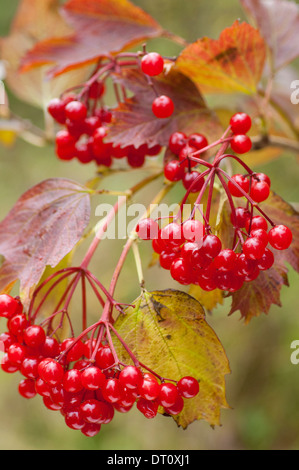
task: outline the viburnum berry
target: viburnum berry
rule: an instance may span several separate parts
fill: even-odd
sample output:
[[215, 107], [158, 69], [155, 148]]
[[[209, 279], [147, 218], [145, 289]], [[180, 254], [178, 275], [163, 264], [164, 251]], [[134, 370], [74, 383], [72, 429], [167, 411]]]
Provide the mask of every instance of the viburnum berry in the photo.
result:
[[9, 346], [9, 347], [7, 351], [7, 355], [10, 362], [15, 365], [21, 365], [25, 357], [26, 357], [27, 351], [26, 347], [23, 344], [19, 343], [14, 343]]
[[282, 224], [281, 225], [277, 225], [270, 229], [269, 233], [268, 234], [268, 238], [270, 245], [274, 248], [278, 250], [284, 250], [288, 248], [291, 244], [292, 240], [293, 237], [292, 232], [289, 228]]
[[154, 220], [150, 218], [147, 218], [140, 220], [136, 227], [136, 232], [139, 238], [145, 240], [151, 240], [157, 237], [159, 230], [159, 224]]
[[96, 80], [98, 81], [93, 81], [89, 88], [88, 95], [90, 99], [96, 100], [100, 98], [104, 95], [105, 91], [105, 86], [103, 81], [101, 80]]
[[160, 74], [163, 72], [164, 64], [164, 60], [160, 54], [156, 52], [151, 52], [144, 55], [141, 60], [141, 68], [143, 72], [147, 75], [151, 76], [155, 76]]
[[16, 313], [22, 313], [19, 310], [21, 306], [20, 301], [11, 296], [7, 294], [1, 294], [0, 297], [0, 317], [9, 318], [13, 317]]
[[165, 165], [164, 170], [164, 174], [167, 179], [172, 182], [179, 181], [184, 177], [185, 171], [183, 165], [180, 165], [180, 162], [176, 160], [172, 160]]
[[172, 133], [169, 139], [169, 145], [168, 143], [169, 148], [174, 154], [178, 156], [183, 147], [185, 147], [185, 146], [187, 142], [187, 137], [185, 133], [181, 132], [175, 132], [173, 133]]
[[249, 115], [243, 112], [240, 112], [235, 114], [231, 117], [230, 122], [231, 129], [234, 134], [245, 134], [250, 130], [252, 123], [251, 119]]
[[43, 367], [39, 367], [39, 374], [42, 379], [47, 383], [53, 386], [57, 386], [56, 385], [61, 383], [63, 379], [64, 375], [64, 370], [61, 364], [54, 360], [55, 359], [50, 359], [46, 361], [44, 361]]
[[265, 246], [264, 242], [260, 239], [256, 237], [252, 237], [247, 239], [244, 243], [242, 247], [243, 252], [247, 258], [256, 260], [261, 258], [263, 255], [265, 250]]
[[183, 410], [184, 406], [184, 401], [182, 397], [179, 394], [174, 404], [170, 406], [166, 407], [164, 407], [164, 411], [168, 414], [174, 416], [178, 415]]
[[169, 407], [174, 405], [177, 399], [178, 395], [178, 390], [176, 385], [172, 383], [163, 382], [160, 387], [159, 400], [159, 401], [163, 407]]
[[170, 273], [173, 279], [180, 283], [181, 284], [185, 285], [189, 285], [191, 283], [192, 279], [192, 275], [191, 268], [188, 262], [183, 258], [178, 257], [180, 258], [175, 259], [172, 264], [170, 268]]
[[188, 141], [189, 146], [190, 146], [198, 150], [201, 150], [208, 146], [208, 141], [206, 137], [202, 134], [198, 133], [194, 133], [190, 135], [189, 134]]
[[233, 270], [236, 259], [236, 254], [233, 250], [229, 249], [222, 249], [218, 255], [214, 258], [214, 264], [215, 268], [221, 271], [228, 271]]
[[190, 241], [191, 242], [195, 242], [199, 244], [201, 244], [203, 239], [204, 233], [204, 227], [201, 221], [200, 221], [196, 219], [187, 219], [182, 225], [182, 233], [184, 240]]
[[195, 171], [187, 171], [184, 175], [182, 181], [183, 185], [186, 190], [190, 190], [191, 193], [195, 193], [200, 191], [202, 188], [204, 184], [204, 179], [199, 172]]
[[259, 269], [261, 271], [270, 269], [273, 265], [274, 263], [274, 255], [272, 251], [270, 249], [266, 248], [261, 258], [257, 260], [257, 265]]
[[253, 180], [250, 191], [250, 196], [254, 201], [259, 203], [264, 201], [269, 197], [270, 191], [269, 185], [264, 181], [257, 181]]
[[69, 121], [84, 121], [84, 120], [87, 116], [87, 108], [85, 104], [79, 101], [75, 100], [69, 103], [65, 106], [65, 110], [66, 118], [71, 120]]
[[19, 365], [15, 364], [12, 363], [9, 359], [8, 354], [4, 354], [1, 361], [1, 368], [4, 372], [9, 373], [14, 373], [18, 371], [19, 369]]
[[106, 378], [104, 374], [98, 367], [94, 366], [90, 366], [83, 370], [81, 374], [81, 380], [82, 384], [86, 389], [91, 390], [96, 390], [100, 388], [103, 384], [104, 383]]
[[121, 371], [119, 375], [119, 380], [122, 385], [130, 389], [137, 389], [140, 384], [141, 384], [142, 380], [143, 379], [141, 370], [138, 367], [134, 366], [126, 366]]
[[228, 183], [228, 188], [232, 196], [239, 197], [245, 196], [239, 188], [240, 187], [245, 193], [249, 193], [250, 183], [249, 179], [245, 176], [241, 174], [236, 174], [231, 177], [231, 179]]
[[151, 401], [146, 399], [142, 397], [140, 397], [137, 402], [137, 409], [148, 419], [152, 419], [156, 417], [158, 410], [159, 405], [157, 401]]
[[62, 124], [64, 124], [66, 119], [65, 108], [65, 101], [59, 98], [53, 98], [49, 103], [47, 107], [47, 109], [49, 113], [57, 123]]
[[250, 151], [252, 147], [252, 142], [250, 138], [250, 137], [245, 134], [236, 134], [232, 139], [230, 143], [231, 147], [234, 152], [238, 154], [242, 154], [246, 153]]
[[250, 213], [249, 213], [248, 209], [247, 209], [243, 207], [236, 207], [235, 210], [234, 215], [232, 212], [231, 215], [231, 221], [234, 225], [235, 227], [240, 228], [245, 228], [247, 222], [250, 217]]
[[203, 239], [202, 245], [202, 249], [206, 256], [210, 257], [211, 258], [215, 258], [220, 252], [222, 248], [222, 243], [220, 239], [215, 235], [211, 234], [207, 234]]
[[153, 114], [157, 117], [162, 119], [164, 118], [168, 118], [173, 114], [174, 110], [174, 104], [171, 98], [165, 95], [161, 95], [156, 98], [155, 99], [152, 104], [152, 108]]
[[257, 215], [247, 220], [245, 228], [246, 228], [247, 232], [249, 232], [249, 228], [251, 230], [262, 229], [266, 231], [268, 230], [268, 224], [265, 218], [261, 216]]
[[147, 400], [155, 400], [159, 396], [160, 390], [160, 385], [157, 380], [153, 377], [151, 377], [145, 376], [140, 384], [139, 383], [138, 391], [141, 397]]
[[45, 331], [44, 330], [41, 326], [37, 325], [31, 325], [25, 329], [23, 336], [24, 342], [25, 342], [27, 346], [34, 348], [42, 346], [45, 341], [46, 337]]
[[190, 376], [184, 376], [178, 381], [177, 386], [177, 387], [179, 394], [185, 398], [192, 398], [196, 396], [199, 392], [199, 384], [198, 382], [194, 377]]
[[29, 399], [31, 399], [35, 397], [37, 393], [35, 387], [35, 382], [33, 379], [27, 378], [22, 380], [21, 381], [18, 386], [18, 390], [20, 395], [24, 398]]
[[76, 393], [82, 390], [83, 386], [81, 378], [81, 373], [79, 370], [75, 369], [71, 369], [67, 371], [66, 371], [63, 378], [63, 382], [62, 382], [64, 390], [67, 392]]
[[10, 332], [16, 336], [23, 334], [23, 333], [25, 329], [28, 325], [28, 321], [26, 315], [22, 313], [20, 313], [8, 319], [7, 325]]
[[112, 366], [115, 362], [115, 360], [111, 350], [109, 346], [107, 345], [106, 345], [100, 348], [99, 348], [97, 352], [95, 357], [96, 361], [96, 363], [102, 370], [107, 369]]
[[36, 357], [25, 357], [22, 362], [20, 369], [21, 374], [28, 378], [36, 379], [39, 375], [38, 364], [39, 366], [39, 359]]
[[104, 383], [101, 390], [103, 395], [103, 396], [108, 403], [115, 403], [119, 401], [121, 397], [121, 392], [122, 392], [119, 380], [115, 378], [108, 378]]
[[165, 226], [160, 229], [158, 235], [161, 240], [165, 242], [164, 243], [170, 247], [171, 246], [181, 246], [184, 241], [184, 237], [183, 230], [181, 225], [174, 222], [171, 222]]
[[67, 362], [72, 362], [77, 360], [81, 358], [84, 354], [84, 345], [82, 341], [74, 338], [67, 338], [62, 341], [61, 346], [61, 352], [67, 351], [66, 356], [63, 357], [66, 357]]

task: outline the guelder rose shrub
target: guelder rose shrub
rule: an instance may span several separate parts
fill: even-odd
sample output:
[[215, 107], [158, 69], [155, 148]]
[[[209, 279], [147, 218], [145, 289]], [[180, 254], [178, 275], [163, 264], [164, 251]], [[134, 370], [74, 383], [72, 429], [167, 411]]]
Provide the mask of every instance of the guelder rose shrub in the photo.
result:
[[[299, 56], [296, 37], [299, 21], [298, 5], [287, 1], [272, 2], [241, 0], [242, 6], [256, 24], [236, 21], [223, 30], [218, 39], [200, 38], [192, 44], [166, 30], [145, 12], [127, 0], [69, 0], [59, 9], [58, 2], [44, 1], [38, 9], [22, 0], [10, 33], [2, 42], [2, 57], [10, 67], [5, 84], [20, 98], [42, 108], [46, 82], [52, 93], [46, 107], [45, 129], [30, 125], [14, 127], [18, 137], [40, 146], [52, 145], [54, 157], [64, 162], [68, 177], [46, 178], [22, 195], [0, 225], [0, 251], [3, 261], [0, 271], [0, 299], [2, 372], [20, 374], [19, 394], [27, 400], [39, 396], [47, 409], [61, 413], [67, 427], [92, 437], [118, 413], [125, 413], [135, 406], [148, 420], [159, 415], [171, 416], [184, 429], [193, 421], [203, 419], [211, 425], [219, 425], [221, 408], [226, 408], [225, 376], [230, 373], [228, 360], [217, 335], [206, 321], [205, 308], [211, 311], [226, 298], [232, 299], [229, 314], [239, 311], [245, 323], [270, 310], [271, 305], [279, 303], [281, 287], [288, 284], [287, 264], [298, 272], [299, 216], [293, 207], [276, 193], [269, 175], [255, 170], [258, 164], [275, 157], [285, 149], [298, 153], [299, 144], [294, 135], [299, 132], [294, 115], [276, 99], [274, 83], [277, 73]], [[120, 210], [133, 200], [144, 204], [144, 211], [124, 242], [109, 285], [105, 285], [97, 250], [100, 243], [109, 246], [110, 240], [104, 236]], [[141, 292], [131, 303], [116, 296], [116, 287], [122, 280], [122, 269], [131, 251], [137, 266], [130, 279]], [[143, 247], [149, 247], [152, 253], [151, 268], [163, 273], [177, 288], [164, 287], [150, 293], [147, 289]], [[91, 226], [91, 198], [100, 205], [103, 193], [116, 200], [108, 215], [95, 227]], [[182, 47], [177, 57], [167, 57], [147, 46], [148, 39], [165, 37]], [[91, 178], [86, 182], [76, 182], [69, 178], [68, 163], [71, 159], [88, 166]], [[231, 96], [231, 107], [225, 110], [207, 106], [210, 93]], [[296, 26], [284, 31], [268, 20], [274, 9], [276, 19], [282, 11]], [[162, 217], [155, 217], [153, 208], [170, 198], [178, 209]], [[72, 261], [77, 248], [83, 241], [88, 244], [85, 256], [76, 264]], [[81, 296], [81, 318], [78, 322], [71, 304], [75, 294]], [[32, 30], [35, 21], [41, 21], [41, 17], [47, 18], [42, 36]], [[90, 301], [98, 303], [99, 314], [96, 322], [90, 312]], [[146, 206], [140, 195], [145, 187], [153, 197]], [[90, 260], [98, 260], [99, 273], [90, 271]], [[17, 22], [21, 17], [23, 21], [18, 28], [19, 42], [13, 41]], [[128, 173], [136, 175], [136, 183], [128, 188]], [[31, 47], [24, 47], [23, 38], [33, 37]], [[18, 64], [12, 63], [11, 50], [17, 54]], [[24, 85], [35, 94], [23, 96]], [[5, 122], [9, 130], [14, 121], [8, 117]], [[5, 144], [5, 135], [0, 130], [0, 141]], [[120, 187], [111, 189], [115, 177]], [[12, 296], [12, 287], [19, 291]]]

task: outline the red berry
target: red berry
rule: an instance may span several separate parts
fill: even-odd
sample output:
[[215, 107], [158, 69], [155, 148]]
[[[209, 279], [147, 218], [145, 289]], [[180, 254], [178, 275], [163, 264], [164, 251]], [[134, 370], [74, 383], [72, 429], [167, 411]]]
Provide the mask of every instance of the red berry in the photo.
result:
[[182, 397], [183, 396], [178, 395], [178, 396], [175, 403], [171, 406], [167, 407], [164, 408], [164, 410], [167, 414], [175, 416], [177, 415], [183, 410], [184, 406], [184, 401]]
[[174, 104], [170, 97], [169, 97], [165, 95], [161, 95], [154, 100], [152, 104], [152, 110], [154, 115], [159, 118], [168, 118], [173, 114], [174, 110]]
[[202, 223], [198, 220], [192, 219], [187, 219], [182, 225], [182, 232], [184, 239], [191, 242], [195, 242], [199, 244], [201, 244], [203, 239], [204, 233], [204, 227]]
[[27, 327], [25, 331], [24, 332], [23, 339], [27, 346], [34, 348], [42, 346], [45, 341], [46, 337], [45, 331], [44, 330], [41, 326], [37, 325], [32, 325], [28, 327]]
[[105, 86], [103, 81], [101, 80], [97, 80], [99, 81], [94, 81], [89, 88], [89, 93], [88, 95], [90, 99], [94, 99], [95, 100], [103, 96], [105, 92]]
[[142, 397], [140, 398], [139, 398], [136, 405], [138, 410], [148, 419], [152, 419], [157, 415], [158, 409], [158, 402], [148, 400]]
[[258, 238], [264, 243], [265, 247], [267, 246], [268, 242], [268, 236], [267, 232], [263, 229], [255, 229], [251, 231], [251, 236], [257, 238]]
[[27, 353], [27, 350], [25, 346], [19, 343], [14, 343], [9, 346], [9, 347], [7, 351], [7, 355], [10, 362], [14, 365], [21, 365]]
[[179, 155], [179, 154], [183, 147], [185, 147], [185, 146], [187, 142], [187, 136], [182, 132], [175, 132], [173, 133], [172, 133], [169, 139], [169, 148], [175, 155]]
[[177, 252], [174, 250], [170, 252], [166, 251], [162, 251], [159, 257], [159, 261], [160, 265], [163, 269], [169, 270], [170, 269], [173, 262], [175, 260], [180, 256], [180, 252], [179, 251]]
[[65, 110], [66, 118], [70, 119], [72, 121], [84, 121], [87, 115], [87, 108], [85, 104], [75, 100], [69, 103], [65, 106]]
[[250, 191], [250, 196], [254, 201], [259, 203], [264, 201], [269, 197], [270, 191], [269, 185], [264, 181], [257, 181], [253, 180], [252, 185]]
[[159, 396], [160, 390], [160, 385], [156, 379], [154, 378], [144, 377], [138, 388], [139, 393], [141, 397], [147, 400], [154, 400]]
[[22, 362], [20, 369], [20, 371], [25, 377], [34, 379], [38, 377], [39, 373], [38, 368], [39, 363], [39, 359], [36, 357], [25, 357]]
[[184, 188], [187, 190], [190, 190], [191, 193], [195, 193], [200, 191], [204, 184], [204, 179], [199, 172], [195, 171], [191, 171], [185, 173], [182, 180]]
[[239, 207], [235, 208], [235, 218], [234, 220], [233, 213], [231, 213], [231, 221], [237, 229], [238, 228], [243, 228], [245, 227], [248, 220], [249, 218], [250, 220], [250, 214], [248, 210], [246, 208], [242, 207]]
[[66, 392], [75, 393], [76, 393], [82, 390], [83, 386], [81, 378], [81, 373], [79, 370], [75, 369], [71, 369], [67, 371], [66, 372], [63, 378], [63, 387]]
[[105, 400], [109, 403], [115, 403], [119, 401], [121, 397], [121, 392], [122, 392], [120, 383], [118, 379], [114, 378], [108, 378], [104, 383], [102, 387], [102, 393]]
[[188, 144], [183, 147], [179, 154], [179, 162], [180, 160], [182, 166], [185, 168], [193, 167], [197, 165], [197, 162], [192, 160], [190, 157], [197, 151], [196, 147], [193, 147]]
[[190, 135], [188, 139], [188, 144], [192, 147], [196, 148], [197, 150], [201, 150], [209, 145], [206, 137], [203, 135], [198, 133], [194, 133]]
[[159, 400], [162, 406], [167, 407], [174, 405], [177, 399], [178, 395], [178, 390], [175, 384], [171, 383], [162, 383], [160, 387]]
[[240, 189], [241, 189], [247, 193], [248, 193], [250, 187], [250, 183], [249, 179], [245, 176], [240, 174], [236, 174], [231, 177], [232, 181], [229, 180], [228, 185], [229, 190], [232, 196], [239, 197], [245, 196], [244, 195]]
[[179, 394], [183, 396], [185, 398], [192, 398], [196, 396], [199, 392], [199, 384], [197, 380], [194, 377], [190, 376], [185, 376], [179, 380], [177, 386]]
[[266, 220], [264, 217], [257, 215], [259, 216], [255, 216], [251, 219], [248, 219], [246, 223], [246, 229], [248, 233], [250, 228], [250, 230], [262, 229], [266, 231], [268, 230], [268, 224]]
[[262, 257], [264, 253], [265, 249], [265, 245], [263, 241], [261, 239], [254, 237], [250, 238], [248, 238], [244, 243], [242, 248], [244, 253], [247, 258], [251, 259], [256, 260]]
[[224, 249], [220, 251], [220, 253], [215, 257], [214, 262], [214, 264], [215, 268], [221, 271], [229, 271], [233, 269], [235, 264], [236, 258], [236, 254], [233, 250], [229, 249]]
[[64, 375], [64, 370], [61, 364], [52, 359], [47, 360], [43, 365], [44, 366], [39, 368], [40, 377], [47, 383], [53, 386], [55, 386], [61, 383], [63, 379]]
[[67, 362], [71, 362], [79, 360], [84, 354], [84, 345], [82, 341], [75, 338], [66, 338], [61, 344], [61, 352], [67, 351], [66, 356], [63, 356], [66, 358]]
[[91, 366], [82, 371], [81, 378], [82, 383], [85, 388], [89, 390], [96, 390], [100, 388], [103, 384], [105, 381], [105, 377], [104, 373], [97, 367], [95, 366]]
[[44, 380], [39, 377], [38, 377], [35, 382], [35, 386], [36, 392], [40, 395], [44, 397], [45, 396], [50, 397], [50, 394], [51, 386], [44, 381]]
[[192, 280], [192, 274], [190, 266], [188, 262], [183, 258], [176, 258], [178, 259], [174, 260], [171, 266], [170, 271], [172, 278], [178, 282], [183, 285], [187, 285], [191, 284]]
[[112, 366], [114, 365], [115, 361], [114, 357], [109, 346], [105, 345], [98, 350], [95, 357], [97, 365], [102, 369], [107, 369]]
[[278, 250], [283, 250], [287, 249], [290, 245], [292, 241], [292, 232], [289, 228], [284, 225], [276, 225], [269, 231], [268, 236], [269, 243], [270, 243], [272, 247]]
[[261, 258], [257, 260], [257, 265], [260, 271], [261, 270], [267, 270], [271, 268], [273, 266], [274, 262], [274, 255], [272, 251], [267, 248], [266, 248], [264, 253]]
[[173, 182], [181, 180], [184, 176], [185, 173], [183, 165], [180, 165], [180, 161], [172, 160], [165, 165], [164, 170], [164, 174], [166, 179]]
[[25, 315], [21, 313], [21, 314], [14, 315], [14, 316], [8, 319], [7, 325], [9, 330], [13, 335], [17, 336], [23, 334], [23, 332], [28, 325], [28, 321]]
[[56, 122], [60, 124], [64, 124], [66, 119], [65, 110], [65, 102], [62, 100], [58, 98], [53, 98], [48, 105], [47, 109], [49, 114], [51, 115]]
[[23, 397], [27, 399], [31, 399], [35, 397], [37, 393], [35, 389], [35, 382], [33, 379], [27, 378], [28, 379], [23, 379], [19, 384], [18, 388], [19, 394]]
[[20, 307], [20, 303], [18, 300], [11, 296], [7, 294], [1, 294], [0, 297], [0, 317], [9, 318], [10, 318], [15, 315]]
[[48, 336], [47, 336], [41, 348], [41, 355], [47, 358], [54, 358], [58, 355], [60, 351], [60, 347], [58, 342], [55, 338]]
[[246, 134], [250, 129], [252, 124], [251, 119], [249, 115], [243, 112], [240, 112], [235, 114], [231, 117], [230, 122], [231, 129], [234, 134]]
[[238, 154], [243, 154], [248, 152], [251, 150], [252, 144], [250, 137], [244, 134], [238, 134], [233, 137], [230, 144], [233, 151]]
[[141, 60], [141, 68], [143, 72], [143, 73], [150, 76], [154, 76], [158, 75], [163, 72], [164, 65], [164, 61], [161, 55], [155, 52], [151, 52], [144, 55]]
[[164, 244], [170, 246], [168, 247], [181, 246], [184, 241], [184, 237], [182, 227], [181, 225], [174, 222], [173, 222], [169, 224], [160, 229], [159, 234], [158, 234], [160, 239], [164, 242]]
[[267, 175], [263, 173], [255, 173], [253, 177], [256, 181], [263, 181], [267, 183], [270, 188], [271, 186], [271, 181], [268, 175]]
[[79, 430], [83, 429], [86, 424], [84, 420], [81, 412], [80, 409], [77, 409], [66, 412], [66, 413], [64, 417], [66, 425], [70, 428], [75, 430]]
[[141, 383], [143, 378], [140, 369], [134, 366], [127, 366], [120, 372], [119, 376], [119, 380], [121, 384], [129, 389], [136, 389]]
[[6, 354], [2, 357], [1, 364], [1, 368], [4, 372], [9, 373], [14, 373], [18, 371], [19, 369], [19, 365], [11, 363], [11, 362], [8, 357], [8, 354]]
[[157, 237], [159, 230], [159, 224], [154, 220], [150, 218], [146, 218], [141, 220], [140, 220], [136, 227], [136, 231], [138, 235], [139, 238], [143, 240], [151, 240]]
[[97, 435], [100, 432], [101, 428], [101, 424], [95, 423], [85, 423], [85, 424], [81, 430], [81, 433], [86, 436], [89, 437], [93, 437]]

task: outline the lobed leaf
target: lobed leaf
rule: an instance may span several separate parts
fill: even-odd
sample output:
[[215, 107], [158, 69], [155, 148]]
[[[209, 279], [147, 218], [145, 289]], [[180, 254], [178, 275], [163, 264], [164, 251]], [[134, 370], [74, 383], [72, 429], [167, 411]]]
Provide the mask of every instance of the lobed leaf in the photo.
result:
[[239, 92], [248, 94], [252, 94], [256, 93], [258, 84], [261, 78], [264, 67], [266, 55], [266, 49], [264, 41], [258, 30], [247, 23], [239, 23], [237, 20], [232, 26], [224, 29], [217, 40], [206, 37], [199, 39], [185, 48], [179, 56], [176, 62], [178, 69], [192, 79], [200, 88], [203, 93], [213, 93], [217, 92], [228, 93], [234, 93]]
[[[127, 308], [124, 315], [119, 316], [114, 325], [118, 333], [141, 362], [165, 378], [177, 380], [186, 375], [192, 375], [200, 382], [200, 394], [193, 399], [185, 400], [185, 406], [182, 412], [174, 418], [178, 425], [186, 428], [192, 421], [203, 419], [211, 425], [220, 425], [220, 409], [228, 407], [225, 396], [225, 375], [230, 373], [229, 364], [222, 345], [215, 333], [206, 321], [204, 311], [199, 302], [189, 295], [183, 292], [172, 290], [145, 292], [133, 302], [134, 306]], [[124, 362], [128, 362], [129, 358], [127, 353], [116, 339], [115, 343], [119, 359]]]
[[0, 253], [6, 259], [0, 269], [0, 292], [11, 283], [19, 279], [21, 296], [24, 302], [30, 297], [31, 290], [40, 280], [46, 266], [55, 267], [74, 247], [80, 239], [89, 222], [90, 214], [90, 202], [88, 193], [84, 187], [69, 180], [55, 178], [44, 181], [30, 189], [21, 196], [9, 213], [0, 224]]

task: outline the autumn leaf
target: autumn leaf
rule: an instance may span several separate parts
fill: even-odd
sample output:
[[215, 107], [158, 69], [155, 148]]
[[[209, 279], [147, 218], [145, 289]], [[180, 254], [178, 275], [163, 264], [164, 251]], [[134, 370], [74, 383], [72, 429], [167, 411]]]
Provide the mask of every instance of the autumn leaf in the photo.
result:
[[88, 193], [84, 187], [72, 181], [58, 178], [44, 181], [30, 189], [21, 196], [4, 220], [0, 224], [0, 253], [6, 259], [0, 269], [0, 292], [11, 283], [19, 279], [21, 296], [24, 302], [28, 300], [32, 289], [39, 281], [47, 265], [54, 267], [71, 251], [81, 238], [84, 231], [89, 222], [90, 212], [90, 203]]
[[61, 14], [72, 30], [71, 34], [50, 38], [37, 44], [24, 58], [22, 65], [22, 70], [28, 70], [34, 67], [46, 64], [51, 64], [51, 76], [59, 75], [71, 69], [95, 62], [101, 57], [127, 49], [144, 40], [160, 36], [163, 30], [154, 19], [140, 8], [134, 5], [127, 0], [80, 0], [70, 0], [62, 7]]
[[217, 40], [211, 39], [206, 37], [199, 39], [185, 48], [179, 56], [176, 62], [178, 69], [184, 73], [194, 81], [204, 93], [212, 93], [219, 92], [226, 93], [239, 92], [248, 94], [252, 94], [256, 93], [258, 84], [261, 78], [265, 64], [266, 52], [264, 41], [258, 30], [244, 22], [240, 24], [237, 20], [232, 26], [224, 29]]
[[[184, 410], [174, 418], [178, 425], [186, 428], [192, 421], [203, 419], [211, 425], [220, 425], [220, 408], [229, 408], [225, 396], [225, 375], [230, 373], [229, 364], [223, 348], [216, 334], [206, 321], [204, 311], [199, 302], [186, 293], [173, 290], [164, 290], [166, 291], [145, 292], [133, 302], [134, 306], [127, 308], [124, 315], [119, 316], [114, 325], [118, 333], [141, 362], [163, 377], [177, 380], [186, 375], [191, 375], [197, 378], [200, 384], [200, 392], [198, 396], [190, 400], [185, 400]], [[115, 344], [120, 360], [124, 362], [128, 362], [128, 354], [116, 339]]]
[[261, 272], [256, 280], [244, 284], [242, 288], [232, 295], [232, 302], [230, 314], [239, 311], [247, 324], [253, 317], [256, 317], [263, 313], [268, 315], [270, 308], [273, 304], [281, 306], [280, 295], [283, 286], [288, 286], [288, 270], [290, 265], [296, 272], [299, 272], [299, 213], [289, 204], [276, 194], [272, 192], [267, 200], [262, 204], [262, 208], [265, 212], [275, 224], [283, 224], [287, 226], [292, 230], [293, 236], [293, 240], [291, 245], [287, 250], [279, 251], [271, 247], [269, 248], [274, 252], [275, 261], [274, 265], [270, 270]]
[[294, 2], [283, 0], [240, 0], [243, 7], [258, 28], [265, 41], [270, 52], [270, 61], [271, 67], [274, 72], [285, 66], [299, 56], [299, 45], [296, 39], [296, 33], [299, 28], [299, 6]]
[[[140, 71], [127, 67], [117, 79], [120, 84], [133, 93], [132, 97], [127, 99], [114, 110], [114, 119], [109, 131], [107, 139], [122, 146], [133, 145], [137, 148], [146, 142], [150, 147], [159, 144], [167, 147], [171, 133], [179, 130], [188, 134], [195, 132], [203, 132], [211, 141], [221, 134], [222, 128], [215, 114], [207, 108], [202, 96], [193, 82], [182, 73], [172, 68], [168, 73], [153, 80], [154, 88], [149, 86], [146, 77]], [[174, 102], [174, 113], [169, 119], [157, 119], [152, 111], [152, 103], [156, 96], [155, 93], [169, 96]]]
[[83, 69], [74, 71], [64, 76], [51, 80], [46, 79], [46, 73], [49, 67], [43, 67], [29, 72], [25, 74], [21, 74], [19, 69], [22, 58], [36, 43], [49, 37], [55, 37], [71, 33], [70, 27], [65, 23], [58, 10], [59, 4], [59, 0], [21, 0], [20, 2], [8, 36], [0, 39], [0, 51], [1, 59], [5, 62], [6, 72], [5, 82], [8, 88], [21, 100], [42, 109], [45, 109], [51, 98], [59, 96], [64, 90], [77, 84], [82, 83], [87, 76], [87, 70]]

